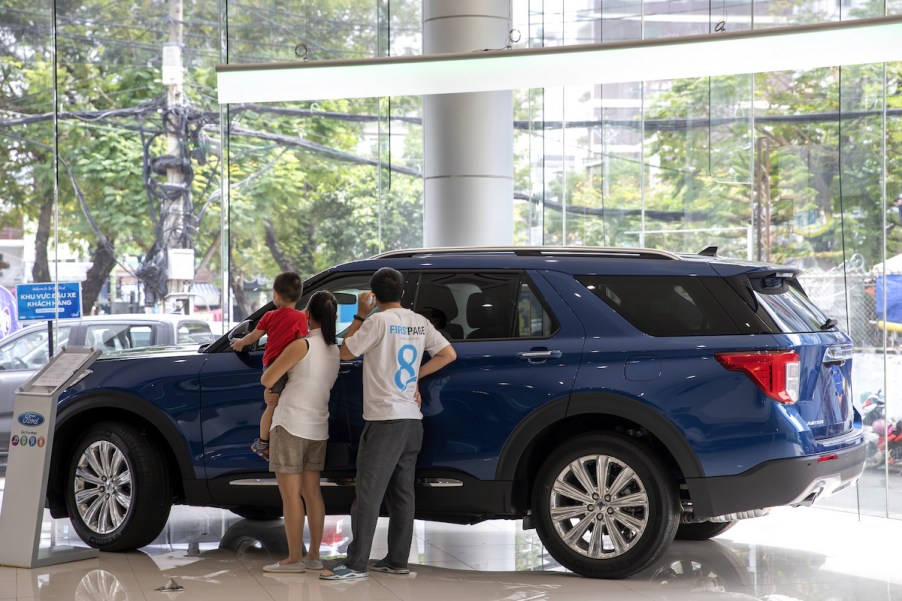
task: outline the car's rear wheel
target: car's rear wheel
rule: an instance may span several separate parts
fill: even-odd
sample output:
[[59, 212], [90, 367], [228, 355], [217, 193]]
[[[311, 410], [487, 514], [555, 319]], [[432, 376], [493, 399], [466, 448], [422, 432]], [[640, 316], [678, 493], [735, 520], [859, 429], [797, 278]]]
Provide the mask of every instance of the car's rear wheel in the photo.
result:
[[594, 578], [624, 578], [643, 570], [659, 558], [672, 542], [678, 526], [679, 514], [675, 482], [667, 475], [652, 452], [629, 437], [606, 433], [579, 437], [561, 446], [541, 466], [533, 493], [533, 509], [540, 538], [554, 559], [575, 573]]
[[133, 426], [116, 422], [103, 422], [90, 427], [75, 446], [68, 467], [65, 488], [66, 504], [71, 523], [80, 537], [91, 546], [106, 551], [130, 550], [147, 545], [160, 534], [168, 518], [172, 502], [166, 464], [153, 443]]
[[709, 544], [697, 545], [693, 543], [677, 541], [673, 544], [668, 552], [652, 566], [644, 572], [643, 576], [648, 575], [648, 581], [657, 587], [655, 592], [665, 598], [669, 598], [668, 591], [677, 597], [693, 599], [694, 595], [685, 596], [687, 590], [700, 593], [701, 598], [707, 597], [709, 591], [742, 590], [746, 587], [753, 587], [755, 579], [742, 559], [729, 548], [715, 541]]
[[722, 522], [709, 522], [681, 523], [677, 530], [676, 538], [682, 540], [707, 540], [725, 532], [735, 525], [736, 521]]

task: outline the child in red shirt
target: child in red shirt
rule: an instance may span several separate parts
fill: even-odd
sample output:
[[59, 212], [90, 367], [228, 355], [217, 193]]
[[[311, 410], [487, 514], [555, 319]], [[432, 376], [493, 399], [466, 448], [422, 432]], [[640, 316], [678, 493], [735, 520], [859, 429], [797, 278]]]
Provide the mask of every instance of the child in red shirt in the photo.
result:
[[[231, 340], [231, 348], [240, 352], [245, 346], [256, 343], [266, 332], [267, 340], [263, 358], [264, 369], [276, 359], [290, 342], [296, 339], [306, 337], [308, 330], [306, 314], [294, 308], [303, 293], [303, 282], [298, 274], [290, 271], [277, 275], [273, 283], [273, 303], [276, 308], [264, 314], [253, 331], [242, 338]], [[260, 435], [252, 444], [250, 448], [258, 455], [268, 460], [269, 450], [269, 437], [275, 405], [266, 405], [260, 424]], [[280, 394], [288, 380], [287, 372], [269, 389]]]

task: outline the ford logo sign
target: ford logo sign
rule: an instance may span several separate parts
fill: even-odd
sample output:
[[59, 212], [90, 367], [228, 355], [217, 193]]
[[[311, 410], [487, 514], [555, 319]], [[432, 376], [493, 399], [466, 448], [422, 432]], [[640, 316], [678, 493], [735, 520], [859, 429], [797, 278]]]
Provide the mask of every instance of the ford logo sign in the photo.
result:
[[19, 423], [24, 426], [28, 426], [33, 427], [41, 425], [44, 421], [44, 417], [40, 414], [35, 412], [26, 412], [19, 415], [18, 418]]

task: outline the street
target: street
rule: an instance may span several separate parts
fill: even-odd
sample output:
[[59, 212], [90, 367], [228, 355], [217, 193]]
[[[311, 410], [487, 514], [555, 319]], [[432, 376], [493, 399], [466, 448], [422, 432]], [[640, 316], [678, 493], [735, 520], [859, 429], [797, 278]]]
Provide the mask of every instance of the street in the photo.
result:
[[902, 519], [902, 468], [891, 466], [888, 476], [884, 465], [878, 468], [866, 469], [857, 486], [817, 502], [814, 507], [841, 509], [845, 511], [858, 512], [860, 503], [860, 510], [862, 514], [881, 517], [887, 516], [898, 519]]

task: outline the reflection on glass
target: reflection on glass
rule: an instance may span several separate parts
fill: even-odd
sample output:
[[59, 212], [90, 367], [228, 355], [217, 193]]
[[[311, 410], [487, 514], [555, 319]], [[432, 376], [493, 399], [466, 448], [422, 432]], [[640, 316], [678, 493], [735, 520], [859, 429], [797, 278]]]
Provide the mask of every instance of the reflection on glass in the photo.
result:
[[[329, 59], [418, 54], [422, 47], [421, 0], [310, 0], [290, 6], [271, 0], [216, 3], [172, 3], [113, 3], [91, 0], [58, 3], [55, 23], [47, 3], [6, 1], [0, 53], [0, 131], [6, 152], [0, 154], [0, 284], [12, 291], [19, 282], [81, 281], [83, 314], [177, 311], [203, 316], [218, 334], [269, 300], [270, 281], [279, 271], [296, 270], [306, 277], [338, 262], [423, 243], [422, 99], [408, 97], [231, 107], [223, 125], [214, 89], [216, 64]], [[902, 255], [902, 63], [542, 90], [515, 90], [514, 240], [519, 244], [642, 246], [691, 252], [715, 245], [720, 255], [791, 264], [806, 269], [800, 280], [811, 298], [856, 341], [854, 397], [883, 390], [888, 418], [902, 418], [902, 390], [898, 381], [901, 334], [884, 325], [897, 298], [887, 279], [902, 272], [880, 269]], [[677, 0], [556, 3], [514, 0], [512, 23], [531, 47], [674, 37], [901, 14], [901, 3], [742, 2], [700, 7]], [[877, 514], [902, 515], [902, 502], [884, 492], [900, 474], [867, 470], [858, 489], [823, 502]], [[37, 351], [2, 355], [7, 370], [38, 364]], [[53, 27], [58, 39], [57, 70], [51, 60]]]

